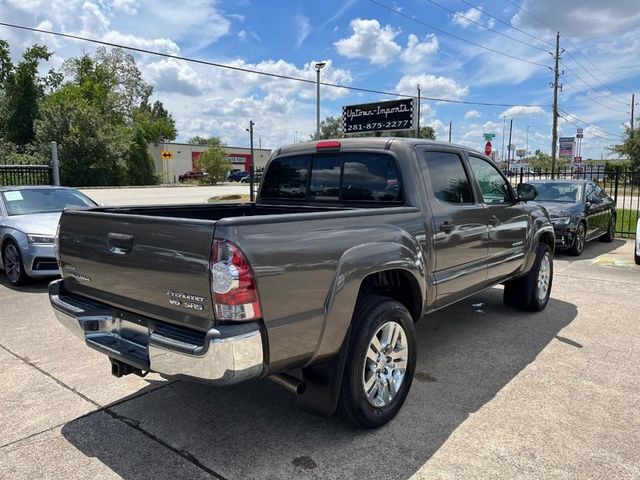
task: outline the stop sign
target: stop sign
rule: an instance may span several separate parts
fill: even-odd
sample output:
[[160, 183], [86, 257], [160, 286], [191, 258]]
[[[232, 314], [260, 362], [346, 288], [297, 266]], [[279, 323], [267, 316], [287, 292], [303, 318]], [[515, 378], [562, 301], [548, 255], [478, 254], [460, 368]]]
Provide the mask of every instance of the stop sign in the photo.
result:
[[492, 145], [490, 141], [487, 141], [485, 145], [485, 149], [484, 151], [487, 156], [489, 156], [491, 153], [492, 149]]

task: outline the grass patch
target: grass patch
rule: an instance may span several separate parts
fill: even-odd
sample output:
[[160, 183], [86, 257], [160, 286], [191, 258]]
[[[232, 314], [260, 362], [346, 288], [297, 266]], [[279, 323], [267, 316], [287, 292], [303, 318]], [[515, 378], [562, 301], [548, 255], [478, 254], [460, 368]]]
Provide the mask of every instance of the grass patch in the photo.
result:
[[208, 203], [243, 203], [249, 201], [249, 194], [230, 194], [228, 195], [221, 195], [212, 197], [208, 199]]
[[[638, 211], [629, 209], [617, 209], [617, 223], [616, 228], [617, 232], [623, 235], [629, 235], [633, 236], [635, 233], [637, 224], [638, 216]], [[627, 233], [620, 233], [625, 232]]]

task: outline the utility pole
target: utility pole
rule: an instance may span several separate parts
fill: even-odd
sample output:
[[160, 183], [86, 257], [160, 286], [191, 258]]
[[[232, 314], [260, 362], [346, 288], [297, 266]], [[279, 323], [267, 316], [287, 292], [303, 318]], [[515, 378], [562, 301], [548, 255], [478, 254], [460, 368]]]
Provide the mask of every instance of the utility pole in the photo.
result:
[[317, 88], [317, 116], [316, 135], [316, 139], [320, 139], [320, 70], [326, 66], [326, 62], [315, 62], [315, 67], [317, 74], [317, 80], [316, 84]]
[[511, 141], [512, 143], [512, 133], [513, 119], [510, 120], [509, 137], [509, 143], [507, 147], [508, 151], [507, 168], [507, 172], [511, 171], [510, 170], [511, 156], [512, 146]]
[[450, 144], [452, 140], [452, 121], [450, 121], [449, 124], [449, 136], [448, 138]]
[[421, 95], [420, 86], [418, 83], [417, 88], [417, 110], [416, 131], [416, 138], [420, 138], [420, 121], [421, 99]]
[[529, 130], [530, 126], [528, 124], [526, 132], [526, 141], [525, 158], [525, 162], [529, 161], [528, 160], [528, 156], [529, 152], [528, 147], [528, 142]]
[[553, 180], [555, 173], [557, 150], [557, 135], [558, 113], [558, 89], [562, 90], [562, 85], [558, 84], [560, 72], [559, 69], [560, 54], [565, 51], [560, 49], [560, 33], [557, 31], [556, 42], [556, 49], [554, 57], [555, 62], [554, 69], [554, 80], [552, 87], [554, 91], [553, 96], [554, 99], [553, 104], [553, 114], [552, 137], [552, 146], [551, 150], [552, 170], [551, 175]]
[[631, 107], [631, 120], [630, 122], [631, 130], [633, 133], [634, 125], [634, 114], [635, 98], [635, 94], [632, 94]]
[[250, 165], [249, 172], [250, 194], [250, 201], [253, 202], [254, 200], [254, 157], [253, 132], [254, 122], [250, 119], [249, 128], [245, 131], [249, 132], [250, 138]]
[[505, 157], [504, 153], [505, 153], [504, 149], [505, 145], [505, 132], [506, 116], [503, 116], [503, 121], [502, 140], [501, 160], [501, 162], [504, 162], [505, 161]]

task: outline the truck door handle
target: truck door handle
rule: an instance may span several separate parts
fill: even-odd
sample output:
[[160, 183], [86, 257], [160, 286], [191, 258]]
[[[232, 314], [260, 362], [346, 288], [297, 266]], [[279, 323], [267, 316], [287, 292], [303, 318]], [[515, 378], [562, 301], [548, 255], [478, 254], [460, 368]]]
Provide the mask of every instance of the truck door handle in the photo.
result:
[[446, 233], [449, 233], [455, 229], [455, 225], [449, 222], [450, 221], [444, 221], [439, 227], [440, 230]]
[[132, 249], [134, 241], [134, 236], [129, 234], [109, 233], [108, 236], [108, 246], [109, 250], [113, 253], [122, 255], [130, 253]]
[[500, 225], [500, 220], [496, 215], [492, 215], [489, 219], [489, 224], [495, 227], [496, 226]]

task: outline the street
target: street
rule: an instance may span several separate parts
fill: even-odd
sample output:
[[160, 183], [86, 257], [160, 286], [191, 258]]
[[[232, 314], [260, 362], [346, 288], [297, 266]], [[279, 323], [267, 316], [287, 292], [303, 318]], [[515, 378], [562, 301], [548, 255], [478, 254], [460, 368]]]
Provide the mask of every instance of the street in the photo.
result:
[[99, 204], [112, 205], [186, 204], [206, 202], [210, 197], [222, 195], [249, 194], [249, 185], [241, 183], [228, 183], [214, 186], [201, 186], [181, 185], [173, 187], [127, 188], [93, 188], [79, 189], [85, 194]]
[[612, 243], [591, 242], [580, 259], [557, 254], [552, 298], [546, 310], [530, 315], [503, 306], [500, 286], [428, 316], [418, 322], [418, 365], [412, 389], [404, 408], [392, 422], [379, 430], [358, 431], [336, 418], [321, 419], [296, 409], [293, 395], [266, 379], [221, 389], [174, 380], [167, 381], [152, 373], [143, 379], [132, 375], [118, 379], [111, 376], [107, 358], [87, 348], [55, 320], [48, 302], [46, 280], [21, 289], [10, 288], [3, 275], [0, 280], [0, 384], [0, 478], [48, 478], [373, 478], [638, 478], [640, 474], [640, 406], [638, 402], [640, 347], [637, 325], [637, 299], [640, 295], [640, 269], [633, 264], [632, 241], [616, 240]]

